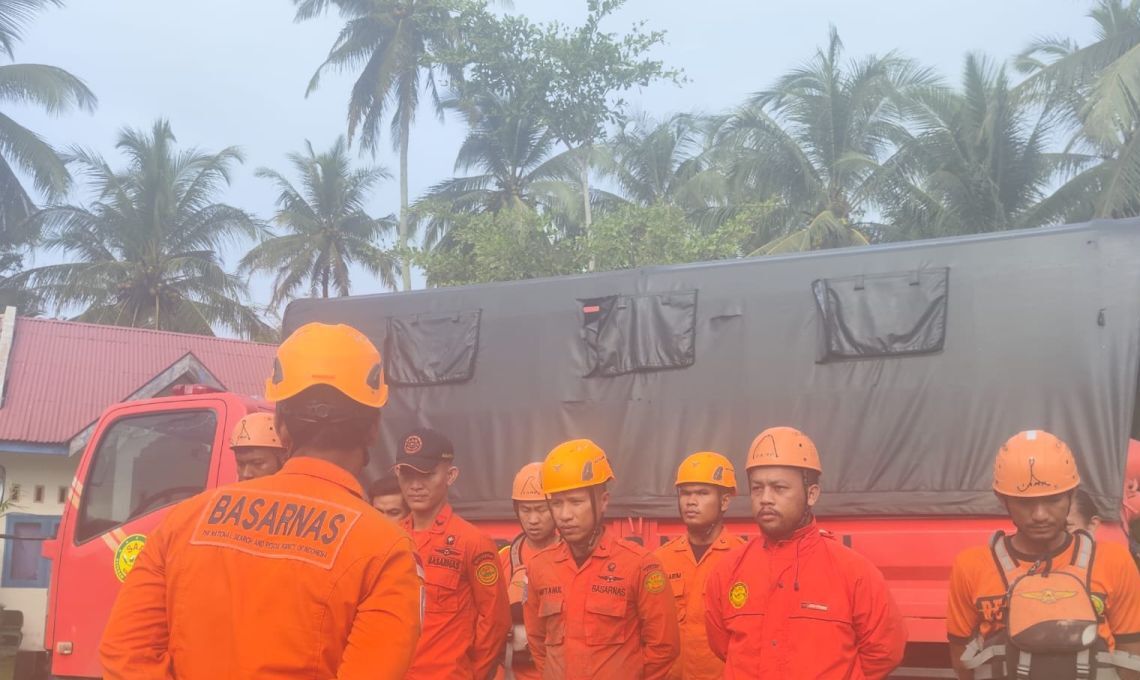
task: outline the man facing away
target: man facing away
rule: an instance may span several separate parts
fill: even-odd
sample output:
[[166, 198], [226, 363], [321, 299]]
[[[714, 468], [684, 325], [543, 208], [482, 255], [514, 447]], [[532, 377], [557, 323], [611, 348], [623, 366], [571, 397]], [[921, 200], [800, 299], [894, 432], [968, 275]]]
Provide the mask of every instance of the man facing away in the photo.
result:
[[311, 324], [301, 327], [281, 344], [265, 393], [276, 404], [276, 430], [291, 456], [279, 473], [207, 491], [174, 507], [152, 534], [117, 597], [99, 649], [107, 680], [248, 680], [256, 678], [335, 678], [339, 680], [397, 680], [404, 677], [420, 632], [421, 585], [410, 540], [396, 525], [381, 518], [369, 505], [357, 479], [378, 436], [380, 408], [387, 399], [380, 354], [365, 336], [348, 326]]

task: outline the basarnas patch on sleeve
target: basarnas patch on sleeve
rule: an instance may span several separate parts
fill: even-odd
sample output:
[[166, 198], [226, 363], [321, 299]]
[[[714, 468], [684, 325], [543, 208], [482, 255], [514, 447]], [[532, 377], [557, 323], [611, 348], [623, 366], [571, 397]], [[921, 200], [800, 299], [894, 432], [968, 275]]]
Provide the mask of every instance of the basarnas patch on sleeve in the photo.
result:
[[664, 573], [659, 569], [655, 569], [646, 576], [645, 581], [645, 587], [648, 592], [656, 594], [664, 590], [666, 583], [666, 579]]
[[747, 601], [749, 594], [747, 585], [745, 583], [738, 581], [730, 588], [729, 595], [729, 601], [733, 608], [738, 609], [742, 608]]
[[145, 545], [146, 539], [145, 535], [139, 534], [132, 534], [123, 539], [115, 551], [114, 556], [114, 572], [119, 581], [123, 582], [133, 568], [139, 554]]
[[498, 581], [499, 575], [498, 567], [492, 562], [486, 562], [479, 565], [476, 569], [476, 578], [479, 583], [485, 586], [489, 586], [493, 585]]

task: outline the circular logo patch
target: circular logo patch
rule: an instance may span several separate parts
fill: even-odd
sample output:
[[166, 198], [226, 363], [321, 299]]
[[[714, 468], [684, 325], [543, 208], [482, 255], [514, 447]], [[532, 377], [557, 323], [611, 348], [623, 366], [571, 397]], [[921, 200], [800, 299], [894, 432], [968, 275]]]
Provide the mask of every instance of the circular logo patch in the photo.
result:
[[499, 577], [499, 572], [494, 562], [485, 562], [477, 567], [476, 572], [476, 578], [479, 583], [485, 586], [490, 586], [495, 584]]
[[404, 443], [404, 453], [410, 455], [417, 453], [422, 449], [423, 445], [422, 439], [417, 435], [412, 435], [407, 437]]
[[645, 587], [648, 592], [656, 594], [661, 592], [664, 590], [666, 582], [665, 577], [663, 572], [659, 570], [655, 570], [647, 575], [645, 582]]
[[729, 592], [729, 601], [733, 608], [738, 609], [742, 608], [747, 601], [749, 596], [747, 585], [742, 582], [736, 582], [731, 588]]
[[124, 581], [132, 569], [139, 554], [145, 545], [146, 539], [145, 535], [139, 534], [133, 534], [125, 538], [116, 549], [114, 556], [114, 572], [120, 582]]
[[1090, 598], [1093, 605], [1095, 611], [1098, 616], [1103, 617], [1105, 610], [1105, 602], [1100, 596], [1096, 595], [1092, 595]]

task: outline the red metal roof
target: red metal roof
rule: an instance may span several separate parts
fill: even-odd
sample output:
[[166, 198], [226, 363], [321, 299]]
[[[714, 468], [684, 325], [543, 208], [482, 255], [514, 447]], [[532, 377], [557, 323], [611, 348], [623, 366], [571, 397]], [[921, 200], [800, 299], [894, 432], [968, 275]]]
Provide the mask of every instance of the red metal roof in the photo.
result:
[[64, 444], [96, 420], [105, 408], [128, 397], [153, 378], [190, 353], [230, 391], [248, 395], [263, 395], [264, 381], [271, 371], [275, 347], [267, 344], [158, 331], [21, 317], [16, 321], [3, 404], [0, 410], [0, 441]]

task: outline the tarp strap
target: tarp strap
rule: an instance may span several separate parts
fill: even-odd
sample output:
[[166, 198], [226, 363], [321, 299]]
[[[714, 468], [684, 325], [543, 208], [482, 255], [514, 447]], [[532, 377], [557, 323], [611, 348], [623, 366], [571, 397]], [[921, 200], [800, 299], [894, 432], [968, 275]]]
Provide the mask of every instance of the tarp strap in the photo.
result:
[[1001, 657], [1005, 656], [1006, 646], [1001, 644], [985, 646], [982, 638], [977, 637], [967, 645], [961, 659], [966, 668], [971, 669], [978, 669], [983, 665], [997, 657]]
[[1033, 654], [1023, 650], [1018, 650], [1016, 670], [1016, 677], [1021, 680], [1028, 680], [1030, 676]]
[[[1089, 663], [1091, 656], [1089, 650], [1084, 650], [1077, 657], [1078, 678], [1095, 678], [1095, 680], [1116, 680], [1119, 676], [1115, 669], [1119, 668], [1140, 672], [1140, 656], [1120, 650], [1096, 652], [1097, 669], [1094, 675]], [[1004, 677], [1004, 673], [1000, 670], [999, 665], [991, 662], [1005, 655], [1006, 646], [999, 644], [985, 647], [981, 638], [975, 638], [967, 647], [961, 659], [967, 669], [974, 670], [974, 680], [991, 680]], [[1019, 663], [1018, 672], [1020, 677], [1021, 667]]]
[[1075, 668], [1076, 672], [1076, 678], [1079, 680], [1087, 680], [1091, 678], [1092, 668], [1090, 662], [1091, 651], [1087, 648], [1080, 651], [1076, 656]]
[[1076, 558], [1074, 564], [1079, 568], [1083, 570], [1089, 569], [1092, 557], [1093, 543], [1083, 531], [1076, 531], [1074, 535], [1078, 545], [1077, 546]]
[[1111, 666], [1140, 672], [1140, 656], [1120, 650], [1109, 652], [1106, 651], [1097, 653], [1096, 658], [1099, 666]]
[[1003, 572], [1003, 577], [1008, 580], [1010, 575], [1016, 568], [1016, 564], [1009, 552], [1004, 540], [1005, 533], [999, 530], [994, 536], [991, 542], [992, 551], [994, 556]]

